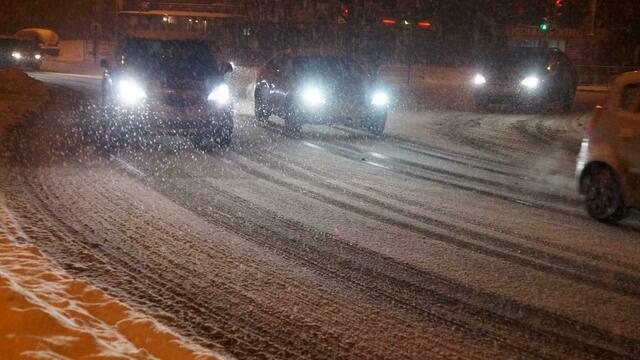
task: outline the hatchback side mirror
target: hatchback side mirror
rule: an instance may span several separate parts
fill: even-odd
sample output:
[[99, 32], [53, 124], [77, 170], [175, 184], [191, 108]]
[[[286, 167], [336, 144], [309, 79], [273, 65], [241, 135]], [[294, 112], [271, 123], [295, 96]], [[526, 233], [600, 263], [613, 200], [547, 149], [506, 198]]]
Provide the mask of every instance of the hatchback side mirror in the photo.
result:
[[101, 59], [100, 62], [100, 67], [106, 70], [110, 70], [111, 68], [110, 64], [109, 64], [108, 60], [104, 59]]
[[222, 74], [227, 74], [233, 72], [234, 68], [232, 64], [228, 62], [224, 62], [220, 64], [219, 69]]

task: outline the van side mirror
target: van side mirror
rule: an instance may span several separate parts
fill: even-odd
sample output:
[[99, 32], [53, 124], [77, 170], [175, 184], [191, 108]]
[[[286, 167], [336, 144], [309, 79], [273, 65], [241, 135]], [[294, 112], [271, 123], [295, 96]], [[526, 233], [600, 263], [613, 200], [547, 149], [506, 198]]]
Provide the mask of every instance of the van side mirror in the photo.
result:
[[227, 74], [233, 72], [234, 68], [234, 67], [231, 63], [227, 62], [222, 62], [219, 67], [219, 71], [223, 74]]
[[111, 68], [110, 64], [109, 64], [108, 60], [104, 59], [101, 59], [100, 62], [100, 67], [106, 70], [110, 70]]

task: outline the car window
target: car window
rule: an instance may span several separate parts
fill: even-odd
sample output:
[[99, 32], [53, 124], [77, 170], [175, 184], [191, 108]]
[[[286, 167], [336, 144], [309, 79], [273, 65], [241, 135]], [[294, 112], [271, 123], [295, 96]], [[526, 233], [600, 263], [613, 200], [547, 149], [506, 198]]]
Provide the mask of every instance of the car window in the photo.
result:
[[640, 83], [635, 83], [637, 84], [628, 85], [623, 89], [620, 106], [624, 111], [635, 113], [640, 113]]
[[192, 79], [206, 77], [214, 75], [218, 73], [216, 58], [214, 49], [208, 43], [197, 41], [179, 41], [163, 40], [129, 39], [122, 50], [122, 52], [128, 66], [136, 68], [140, 71], [155, 76], [169, 73]]

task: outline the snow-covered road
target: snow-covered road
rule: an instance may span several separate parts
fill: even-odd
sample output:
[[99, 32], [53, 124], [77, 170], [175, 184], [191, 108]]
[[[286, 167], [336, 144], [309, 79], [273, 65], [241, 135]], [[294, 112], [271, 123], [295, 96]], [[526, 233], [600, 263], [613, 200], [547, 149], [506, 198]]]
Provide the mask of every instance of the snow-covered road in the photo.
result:
[[406, 359], [457, 358], [639, 358], [640, 352], [640, 225], [637, 214], [615, 228], [588, 219], [574, 190], [573, 171], [581, 130], [602, 94], [580, 93], [575, 112], [567, 115], [527, 115], [505, 112], [478, 114], [461, 107], [428, 112], [392, 114], [386, 136], [377, 138], [349, 128], [308, 127], [300, 138], [285, 137], [280, 120], [263, 127], [243, 112], [237, 116], [234, 143], [228, 151], [202, 153], [181, 139], [163, 139], [106, 153], [94, 145], [93, 131], [99, 119], [94, 107], [100, 83], [95, 78], [41, 73], [39, 79], [83, 93], [83, 97], [63, 95], [45, 116], [35, 120], [21, 132], [16, 156], [3, 163], [0, 188], [29, 239], [66, 269], [208, 347], [222, 347], [239, 358], [383, 358]]

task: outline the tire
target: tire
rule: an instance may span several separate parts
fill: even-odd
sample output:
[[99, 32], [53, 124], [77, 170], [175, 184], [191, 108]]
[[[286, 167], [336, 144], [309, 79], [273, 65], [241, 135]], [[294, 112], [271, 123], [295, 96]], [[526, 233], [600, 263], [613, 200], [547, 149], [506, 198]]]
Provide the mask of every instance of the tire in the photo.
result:
[[567, 90], [563, 95], [561, 99], [561, 111], [564, 113], [568, 113], [572, 110], [575, 99], [575, 91], [571, 90]]
[[127, 141], [124, 129], [118, 127], [115, 118], [117, 116], [112, 110], [110, 106], [104, 106], [102, 110], [100, 122], [97, 127], [98, 137], [101, 142], [106, 149], [113, 149], [120, 148], [126, 145]]
[[487, 98], [483, 97], [476, 97], [475, 100], [475, 106], [477, 111], [483, 113], [488, 111], [489, 106], [489, 102]]
[[587, 212], [591, 217], [600, 222], [614, 224], [624, 219], [628, 214], [628, 209], [625, 205], [619, 178], [609, 166], [597, 166], [593, 168], [583, 177], [581, 185], [585, 198], [585, 204]]
[[293, 136], [298, 136], [301, 134], [302, 130], [302, 124], [299, 120], [295, 113], [289, 113], [285, 118], [285, 130], [288, 135]]
[[385, 129], [387, 120], [387, 114], [371, 116], [367, 118], [365, 124], [366, 128], [368, 132], [374, 135], [382, 135]]
[[233, 123], [231, 122], [225, 125], [218, 130], [214, 136], [207, 135], [203, 135], [194, 137], [191, 141], [195, 147], [206, 152], [209, 152], [216, 149], [224, 149], [230, 146], [232, 142], [233, 134]]
[[256, 89], [254, 97], [254, 109], [256, 120], [261, 123], [266, 123], [271, 115], [271, 111], [264, 102], [260, 93], [260, 89]]

